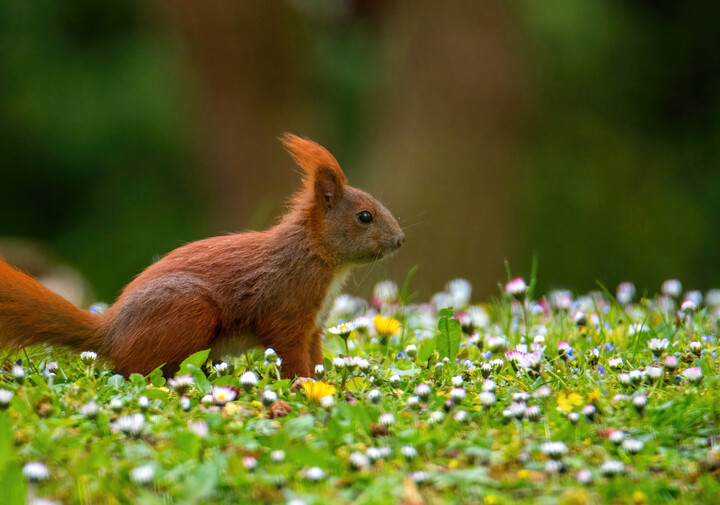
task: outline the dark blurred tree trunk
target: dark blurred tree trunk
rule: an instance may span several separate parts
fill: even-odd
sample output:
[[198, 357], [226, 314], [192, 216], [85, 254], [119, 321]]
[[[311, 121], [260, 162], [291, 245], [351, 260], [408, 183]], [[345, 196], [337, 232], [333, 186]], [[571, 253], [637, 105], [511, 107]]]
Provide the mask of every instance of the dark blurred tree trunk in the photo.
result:
[[298, 41], [299, 36], [294, 12], [283, 2], [268, 2], [263, 0], [198, 2], [191, 0], [155, 2], [157, 11], [184, 51], [190, 68], [188, 73], [196, 84], [196, 101], [202, 170], [206, 170], [217, 224], [228, 232], [248, 227], [261, 228], [267, 225], [278, 212], [284, 199], [298, 186], [298, 177], [277, 140], [278, 136], [293, 126], [296, 105], [300, 100], [303, 63], [303, 44]]
[[463, 1], [443, 2], [407, 0], [393, 3], [394, 9], [385, 20], [384, 41], [387, 60], [387, 83], [375, 102], [375, 119], [368, 155], [363, 164], [370, 189], [383, 194], [384, 200], [407, 228], [407, 243], [387, 268], [399, 279], [414, 263], [421, 266], [415, 284], [426, 295], [441, 289], [445, 282], [456, 276], [466, 277], [472, 281], [478, 294], [493, 292], [497, 283], [504, 278], [504, 258], [509, 257], [513, 226], [512, 175], [512, 154], [525, 88], [519, 51], [520, 41], [514, 39], [513, 24], [505, 4], [498, 1], [487, 2]]

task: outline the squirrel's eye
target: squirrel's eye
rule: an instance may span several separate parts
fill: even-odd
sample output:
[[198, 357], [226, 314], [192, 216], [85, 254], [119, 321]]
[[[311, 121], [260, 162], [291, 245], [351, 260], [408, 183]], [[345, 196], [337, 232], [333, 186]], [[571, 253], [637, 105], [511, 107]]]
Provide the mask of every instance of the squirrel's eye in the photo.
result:
[[365, 224], [369, 224], [373, 222], [373, 217], [371, 213], [367, 211], [362, 211], [357, 214], [358, 219], [361, 223]]

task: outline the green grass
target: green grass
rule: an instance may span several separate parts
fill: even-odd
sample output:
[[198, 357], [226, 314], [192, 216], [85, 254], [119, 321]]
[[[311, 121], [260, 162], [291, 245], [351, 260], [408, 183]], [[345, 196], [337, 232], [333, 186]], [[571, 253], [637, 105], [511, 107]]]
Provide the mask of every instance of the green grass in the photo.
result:
[[[303, 388], [277, 378], [276, 365], [264, 362], [263, 351], [230, 359], [227, 375], [218, 375], [202, 352], [188, 359], [181, 371], [194, 377], [184, 409], [180, 398], [159, 373], [123, 378], [98, 362], [86, 365], [79, 356], [37, 347], [19, 355], [26, 376], [21, 383], [13, 378], [12, 361], [6, 360], [0, 388], [14, 392], [8, 406], [0, 410], [0, 503], [14, 505], [40, 497], [63, 504], [215, 504], [262, 503], [349, 504], [536, 503], [547, 504], [616, 503], [621, 504], [716, 503], [719, 495], [720, 448], [716, 445], [720, 412], [718, 395], [717, 308], [702, 306], [688, 317], [652, 298], [621, 306], [607, 293], [576, 299], [571, 310], [554, 309], [546, 298], [523, 305], [504, 295], [490, 303], [474, 307], [475, 326], [466, 320], [469, 306], [455, 311], [463, 330], [450, 312], [439, 312], [431, 305], [395, 303], [392, 290], [371, 309], [356, 299], [345, 299], [330, 323], [354, 320], [369, 323], [350, 334], [350, 354], [369, 360], [350, 367], [332, 365], [346, 344], [330, 332], [326, 337], [324, 382], [336, 388], [331, 405], [310, 399]], [[621, 374], [645, 370], [655, 361], [647, 343], [650, 338], [669, 339], [666, 354], [678, 355], [678, 369], [653, 379], [641, 373], [637, 383], [623, 384]], [[537, 334], [545, 337], [539, 373], [530, 372], [506, 359], [505, 352], [520, 344], [531, 345]], [[400, 320], [401, 330], [389, 339], [379, 338], [371, 319], [378, 313]], [[540, 407], [533, 419], [507, 415], [514, 396], [529, 394], [526, 404]], [[219, 386], [231, 387], [238, 397], [223, 406], [203, 398]], [[271, 418], [281, 404], [262, 405], [263, 391], [270, 389], [291, 409], [285, 417]], [[620, 429], [643, 446], [637, 454], [611, 440], [610, 432]], [[496, 384], [494, 405], [482, 406], [479, 396], [487, 373]], [[37, 481], [22, 476], [28, 462], [41, 462], [50, 474]], [[543, 450], [545, 441], [564, 442], [567, 450], [554, 464]], [[430, 397], [414, 405], [408, 400], [421, 382], [430, 386]], [[250, 391], [244, 391], [238, 377], [251, 369], [259, 380]], [[696, 385], [683, 378], [682, 370], [699, 366], [704, 377]], [[461, 377], [465, 397], [452, 404], [453, 377]], [[130, 416], [138, 413], [139, 433], [120, 429]], [[505, 348], [486, 355], [493, 336], [504, 336]], [[560, 340], [572, 346], [572, 360], [563, 359], [557, 351]], [[616, 476], [605, 476], [600, 468], [608, 461], [619, 462]], [[90, 401], [97, 402], [98, 415], [84, 415], [80, 409]], [[592, 420], [580, 412], [588, 404], [597, 408]], [[572, 322], [576, 310], [583, 312], [588, 325]], [[577, 473], [587, 469], [592, 482], [578, 482]], [[376, 387], [381, 392], [379, 403], [373, 403], [368, 392]], [[648, 404], [640, 411], [632, 401], [646, 395]], [[612, 370], [607, 360], [622, 357], [622, 367]], [[402, 350], [416, 344], [417, 355], [413, 360]], [[53, 376], [42, 372], [54, 360], [58, 363]], [[541, 386], [550, 387], [550, 396], [536, 397]], [[379, 422], [386, 412], [395, 418], [386, 426]], [[481, 367], [494, 359], [503, 359], [489, 370]], [[567, 410], [581, 414], [575, 423]], [[455, 304], [466, 305], [461, 292]], [[599, 350], [596, 365], [590, 351]]]

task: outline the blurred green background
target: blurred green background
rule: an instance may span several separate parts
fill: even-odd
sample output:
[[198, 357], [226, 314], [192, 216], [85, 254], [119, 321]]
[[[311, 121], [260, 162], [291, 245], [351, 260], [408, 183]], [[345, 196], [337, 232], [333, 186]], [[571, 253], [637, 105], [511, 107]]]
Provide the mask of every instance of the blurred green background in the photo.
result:
[[398, 215], [409, 240], [393, 259], [357, 273], [348, 288], [367, 295], [374, 280], [387, 275], [401, 282], [412, 264], [421, 266], [413, 283], [426, 297], [457, 275], [472, 280], [478, 298], [496, 291], [508, 259], [515, 273], [528, 275], [533, 253], [538, 255], [540, 289], [565, 286], [581, 291], [593, 288], [597, 278], [610, 287], [625, 279], [653, 292], [665, 278], [678, 277], [689, 288], [720, 287], [720, 50], [720, 4], [709, 2], [591, 0], [583, 1], [338, 1], [236, 2], [67, 0], [60, 2], [6, 0], [0, 4], [0, 236], [32, 240], [84, 275], [99, 298], [111, 301], [128, 281], [154, 259], [185, 242], [212, 235], [271, 226], [299, 179], [276, 137], [286, 130], [312, 137], [336, 154], [352, 183], [376, 194]]

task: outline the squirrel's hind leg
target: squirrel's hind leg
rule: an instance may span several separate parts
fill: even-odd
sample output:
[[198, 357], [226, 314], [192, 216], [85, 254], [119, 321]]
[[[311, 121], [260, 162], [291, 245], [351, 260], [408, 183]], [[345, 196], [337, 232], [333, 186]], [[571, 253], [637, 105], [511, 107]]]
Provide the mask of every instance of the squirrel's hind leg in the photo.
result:
[[117, 307], [118, 312], [110, 315], [108, 323], [108, 333], [112, 339], [110, 357], [118, 372], [126, 376], [132, 373], [148, 374], [159, 366], [164, 364], [163, 371], [165, 375], [171, 375], [176, 372], [183, 360], [193, 353], [210, 348], [220, 331], [221, 325], [221, 312], [217, 304], [208, 293], [193, 289], [181, 293], [175, 292], [170, 296], [144, 300], [142, 296], [134, 297]]

